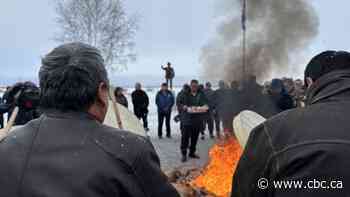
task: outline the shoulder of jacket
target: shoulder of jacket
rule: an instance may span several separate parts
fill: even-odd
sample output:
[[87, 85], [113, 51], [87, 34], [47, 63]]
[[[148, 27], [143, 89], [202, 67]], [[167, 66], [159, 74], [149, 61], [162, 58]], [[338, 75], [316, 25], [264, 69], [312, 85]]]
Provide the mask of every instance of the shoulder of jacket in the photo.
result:
[[[263, 123], [264, 127], [264, 131], [271, 141], [271, 144], [274, 146], [280, 143], [279, 141], [276, 141], [276, 139], [280, 139], [280, 136], [285, 136], [283, 137], [288, 138], [289, 135], [293, 135], [293, 132], [302, 132], [297, 129], [294, 129], [298, 127], [297, 123], [302, 119], [305, 117], [305, 112], [306, 112], [304, 108], [294, 108], [296, 109], [287, 110], [276, 115], [272, 117]], [[279, 150], [274, 150], [277, 151]]]
[[105, 152], [116, 159], [121, 160], [131, 166], [137, 158], [141, 153], [142, 151], [147, 150], [150, 146], [148, 140], [144, 137], [134, 134], [130, 132], [110, 127], [108, 126], [102, 125], [92, 133], [91, 139], [95, 144]]
[[33, 139], [33, 135], [34, 136], [36, 131], [39, 129], [42, 118], [41, 118], [30, 121], [26, 125], [22, 126], [15, 126], [11, 132], [5, 137], [1, 140], [0, 141], [0, 147], [10, 147], [15, 146], [19, 148], [22, 147], [27, 149]]
[[269, 126], [271, 128], [278, 126], [282, 126], [289, 125], [291, 120], [298, 119], [302, 119], [305, 113], [306, 111], [307, 113], [307, 109], [303, 108], [293, 108], [295, 109], [286, 110], [272, 117], [265, 122], [265, 124]]

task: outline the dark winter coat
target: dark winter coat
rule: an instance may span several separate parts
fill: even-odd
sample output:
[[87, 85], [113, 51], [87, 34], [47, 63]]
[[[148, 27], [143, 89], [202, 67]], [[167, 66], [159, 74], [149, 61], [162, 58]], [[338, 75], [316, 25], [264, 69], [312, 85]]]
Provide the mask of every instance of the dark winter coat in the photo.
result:
[[278, 79], [273, 79], [272, 82], [271, 86], [268, 90], [266, 94], [262, 94], [261, 98], [259, 98], [259, 106], [256, 112], [266, 118], [269, 118], [273, 116], [286, 110], [288, 110], [294, 108], [295, 106], [293, 98], [288, 94], [286, 90], [282, 80]]
[[255, 112], [261, 115], [266, 118], [269, 118], [283, 111], [294, 108], [294, 102], [290, 96], [287, 93], [284, 88], [281, 92], [277, 93], [271, 93], [263, 94], [261, 86], [256, 83], [251, 82], [243, 88], [241, 101], [242, 103], [242, 110], [250, 110]]
[[241, 92], [236, 89], [219, 89], [215, 91], [215, 96], [214, 94], [215, 100], [215, 109], [218, 116], [223, 122], [223, 127], [227, 129], [233, 130], [232, 125], [233, 120], [236, 115], [243, 109], [241, 102]]
[[204, 89], [204, 93], [207, 99], [209, 108], [210, 108], [210, 111], [213, 111], [215, 108], [215, 91], [211, 89]]
[[257, 103], [259, 103], [254, 110], [259, 114], [268, 119], [282, 112], [287, 110], [292, 109], [295, 107], [293, 98], [287, 94], [282, 93], [278, 94], [274, 94], [268, 93], [270, 94], [262, 94], [257, 101]]
[[159, 159], [152, 145], [148, 140], [130, 133], [102, 125], [84, 113], [64, 113], [52, 111], [46, 113], [36, 120], [32, 121], [23, 127], [15, 130], [6, 138], [0, 142], [0, 183], [1, 187], [0, 196], [7, 197], [80, 197], [175, 197], [180, 197], [160, 169]]
[[275, 94], [269, 95], [269, 96], [272, 101], [276, 106], [279, 112], [277, 113], [281, 113], [280, 112], [294, 108], [294, 103], [293, 99], [289, 94], [285, 92], [281, 92], [280, 94], [273, 95]]
[[262, 114], [262, 108], [264, 107], [265, 103], [263, 97], [263, 90], [261, 86], [255, 82], [254, 81], [250, 81], [245, 84], [244, 84], [242, 92], [242, 106], [243, 110], [249, 110], [254, 111], [260, 114]]
[[169, 91], [163, 92], [164, 91], [159, 91], [156, 96], [156, 104], [158, 109], [158, 113], [164, 113], [166, 114], [171, 113], [172, 107], [174, 106], [175, 100], [174, 96], [172, 92], [168, 90]]
[[10, 108], [10, 105], [9, 105], [5, 103], [0, 102], [0, 114], [3, 114], [8, 112]]
[[183, 106], [182, 106], [184, 102], [184, 100], [186, 96], [186, 94], [190, 93], [184, 90], [181, 90], [178, 94], [176, 98], [176, 106], [178, 110], [179, 113], [181, 114], [183, 111]]
[[238, 90], [226, 89], [219, 89], [215, 91], [215, 108], [220, 117], [223, 118], [230, 116], [233, 120], [233, 116], [238, 114], [243, 108], [241, 102], [241, 97], [240, 99], [241, 94]]
[[134, 109], [135, 114], [139, 117], [143, 116], [143, 115], [148, 113], [149, 99], [149, 98], [145, 91], [141, 90], [135, 90], [132, 94], [132, 101]]
[[[350, 174], [350, 162], [349, 158], [350, 152], [350, 123], [349, 119], [350, 109], [350, 71], [337, 71], [328, 74], [320, 78], [308, 92], [308, 106], [305, 108], [299, 108], [283, 112], [262, 124], [252, 131], [245, 149], [233, 179], [232, 193], [232, 197], [275, 197], [316, 196], [321, 197], [346, 196], [350, 195]], [[343, 189], [307, 189], [310, 180], [313, 187], [313, 180], [318, 181], [327, 181], [324, 186], [330, 186], [331, 181], [342, 181]], [[273, 181], [293, 181], [291, 180], [303, 181], [302, 187], [297, 189], [275, 189]], [[269, 182], [269, 188], [264, 190], [258, 189], [258, 180], [265, 177]]]
[[168, 79], [173, 79], [175, 76], [175, 72], [173, 67], [162, 67], [162, 68], [165, 72], [165, 78]]

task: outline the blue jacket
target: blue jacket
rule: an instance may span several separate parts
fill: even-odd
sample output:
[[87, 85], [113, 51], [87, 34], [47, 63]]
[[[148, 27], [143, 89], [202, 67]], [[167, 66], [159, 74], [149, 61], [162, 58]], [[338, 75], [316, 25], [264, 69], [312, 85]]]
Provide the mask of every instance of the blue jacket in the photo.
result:
[[159, 91], [156, 96], [156, 104], [158, 108], [158, 112], [169, 113], [170, 113], [173, 106], [175, 102], [175, 100], [174, 96], [171, 91], [167, 91], [164, 93], [161, 91]]

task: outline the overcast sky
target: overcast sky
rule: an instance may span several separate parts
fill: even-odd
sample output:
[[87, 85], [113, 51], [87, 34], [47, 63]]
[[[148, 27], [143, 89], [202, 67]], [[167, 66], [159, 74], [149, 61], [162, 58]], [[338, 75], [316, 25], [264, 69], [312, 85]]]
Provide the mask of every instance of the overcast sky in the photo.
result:
[[[210, 37], [215, 27], [213, 22], [214, 8], [214, 0], [126, 0], [125, 5], [127, 12], [140, 15], [140, 27], [136, 39], [136, 50], [138, 57], [136, 62], [129, 65], [129, 69], [121, 75], [141, 75], [146, 74], [159, 75], [163, 73], [159, 70], [161, 64], [171, 61], [177, 67], [177, 75], [198, 75], [201, 69], [198, 61], [200, 49]], [[8, 76], [22, 78], [36, 76], [40, 62], [40, 57], [58, 44], [51, 39], [56, 31], [55, 16], [50, 0], [25, 1], [21, 0], [5, 0], [1, 2], [0, 11], [0, 76]], [[306, 53], [306, 57], [311, 57], [315, 53], [327, 49], [337, 49], [350, 50], [349, 38], [350, 30], [349, 20], [350, 16], [348, 9], [350, 5], [349, 0], [312, 0], [320, 17], [320, 35]]]

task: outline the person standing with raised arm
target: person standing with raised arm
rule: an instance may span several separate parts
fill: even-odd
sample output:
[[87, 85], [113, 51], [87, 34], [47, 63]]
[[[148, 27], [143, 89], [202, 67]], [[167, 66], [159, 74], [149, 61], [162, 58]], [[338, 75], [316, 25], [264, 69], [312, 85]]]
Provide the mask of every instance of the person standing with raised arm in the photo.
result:
[[170, 62], [168, 62], [166, 67], [162, 66], [161, 67], [165, 72], [165, 76], [166, 82], [168, 85], [168, 86], [170, 89], [171, 91], [173, 88], [173, 80], [175, 76], [175, 71]]

